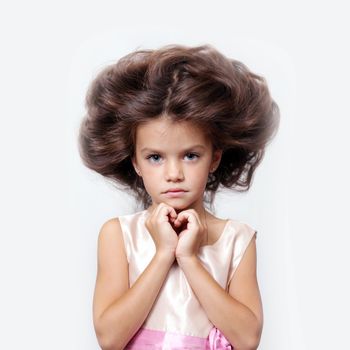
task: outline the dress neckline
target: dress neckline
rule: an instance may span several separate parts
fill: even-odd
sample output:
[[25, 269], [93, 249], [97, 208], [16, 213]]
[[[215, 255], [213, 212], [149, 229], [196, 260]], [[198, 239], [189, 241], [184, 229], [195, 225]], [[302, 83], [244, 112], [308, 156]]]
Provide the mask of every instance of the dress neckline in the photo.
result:
[[231, 221], [231, 219], [226, 219], [226, 222], [222, 231], [219, 237], [213, 244], [209, 244], [201, 246], [199, 249], [202, 249], [207, 247], [212, 248], [219, 244], [223, 238], [223, 237], [228, 229], [229, 224]]

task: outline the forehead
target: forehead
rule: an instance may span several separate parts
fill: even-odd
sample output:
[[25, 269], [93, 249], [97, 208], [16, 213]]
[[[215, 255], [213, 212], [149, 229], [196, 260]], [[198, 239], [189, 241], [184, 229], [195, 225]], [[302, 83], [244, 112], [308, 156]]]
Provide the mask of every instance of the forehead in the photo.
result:
[[202, 129], [193, 123], [188, 121], [174, 122], [166, 118], [161, 117], [141, 124], [137, 127], [136, 134], [136, 141], [137, 147], [151, 146], [156, 147], [162, 146], [163, 148], [168, 145], [172, 147], [177, 146], [183, 146], [191, 144], [202, 144], [205, 146], [209, 143], [206, 136]]

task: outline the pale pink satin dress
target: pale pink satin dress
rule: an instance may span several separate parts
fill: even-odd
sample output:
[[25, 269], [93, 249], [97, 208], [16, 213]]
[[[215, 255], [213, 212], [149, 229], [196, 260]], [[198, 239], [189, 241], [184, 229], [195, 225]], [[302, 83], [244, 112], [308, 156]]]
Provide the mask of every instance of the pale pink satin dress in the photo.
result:
[[[164, 349], [234, 349], [221, 332], [211, 323], [190, 286], [181, 268], [175, 262], [171, 267], [157, 298], [147, 318], [139, 330], [130, 341], [125, 349], [141, 350]], [[203, 265], [224, 290], [228, 290], [229, 283], [249, 243], [254, 236], [256, 237], [257, 231], [247, 224], [237, 220], [228, 219], [219, 239], [212, 245], [201, 246], [198, 256]], [[150, 262], [156, 252], [153, 240], [145, 225], [145, 220], [149, 214], [146, 209], [129, 215], [119, 216], [129, 268], [129, 286], [131, 287]]]

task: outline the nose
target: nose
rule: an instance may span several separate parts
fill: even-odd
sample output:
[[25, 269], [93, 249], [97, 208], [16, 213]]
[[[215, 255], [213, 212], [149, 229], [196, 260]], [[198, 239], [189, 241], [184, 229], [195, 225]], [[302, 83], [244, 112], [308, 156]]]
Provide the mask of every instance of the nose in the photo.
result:
[[181, 165], [178, 162], [174, 161], [168, 161], [165, 171], [165, 177], [167, 181], [178, 181], [183, 180], [184, 177]]

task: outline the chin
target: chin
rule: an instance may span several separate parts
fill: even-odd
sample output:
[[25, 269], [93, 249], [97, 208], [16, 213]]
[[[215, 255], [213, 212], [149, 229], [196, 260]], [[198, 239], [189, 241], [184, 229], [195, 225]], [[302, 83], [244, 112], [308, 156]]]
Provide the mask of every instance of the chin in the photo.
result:
[[172, 207], [173, 208], [174, 208], [177, 213], [186, 209], [189, 209], [189, 205], [188, 205], [185, 203], [177, 203], [173, 201], [164, 201], [164, 203]]
[[160, 204], [158, 203], [162, 202], [168, 205], [173, 208], [178, 213], [184, 210], [194, 208], [195, 204], [195, 202], [190, 202], [187, 200], [185, 200], [178, 198], [169, 199], [165, 200], [161, 198], [158, 198], [157, 204]]
[[[172, 205], [172, 206], [175, 210], [177, 213], [183, 211], [183, 210], [187, 210], [193, 208], [194, 208], [194, 207], [193, 203], [189, 204], [185, 205], [187, 204], [180, 205], [182, 204], [176, 205]], [[170, 203], [169, 205], [171, 205]]]

